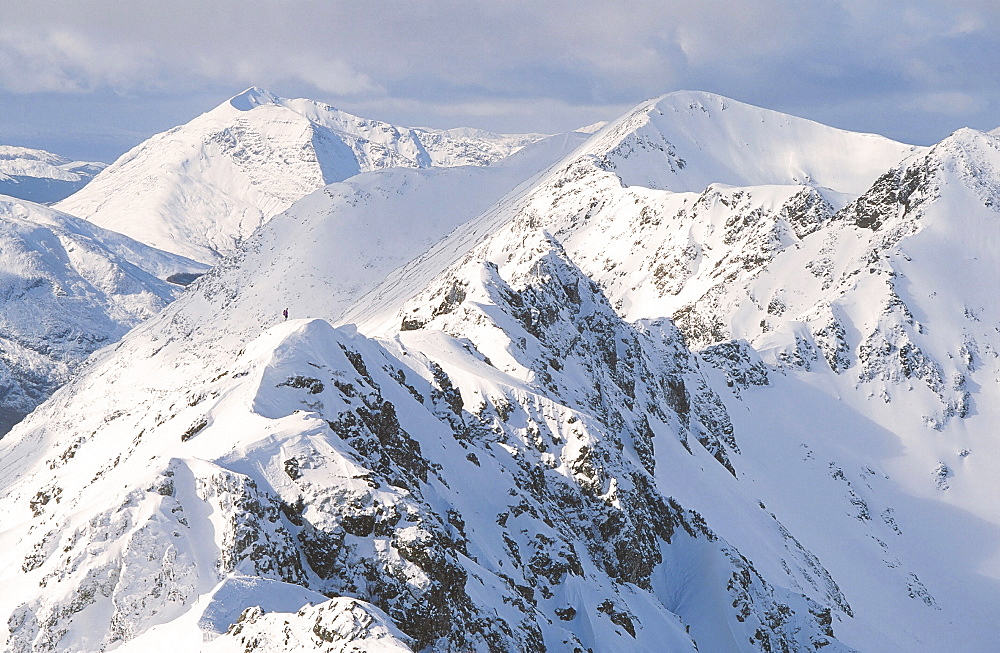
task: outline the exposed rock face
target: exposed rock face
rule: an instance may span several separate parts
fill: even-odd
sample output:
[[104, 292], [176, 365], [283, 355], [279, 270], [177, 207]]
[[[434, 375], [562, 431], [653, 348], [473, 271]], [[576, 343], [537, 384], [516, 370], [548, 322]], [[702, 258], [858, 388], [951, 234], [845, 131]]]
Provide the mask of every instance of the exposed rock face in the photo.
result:
[[[717, 537], [701, 517], [660, 492], [652, 472], [655, 438], [681, 455], [729, 466], [726, 452], [735, 448], [725, 409], [705, 386], [692, 386], [697, 374], [671, 328], [661, 323], [647, 333], [631, 332], [590, 288], [581, 288], [579, 300], [533, 326], [532, 348], [540, 352], [581, 331], [570, 316], [603, 328], [606, 340], [578, 345], [578, 353], [537, 385], [500, 374], [477, 395], [457, 390], [447, 368], [404, 348], [395, 355], [373, 341], [346, 336], [317, 321], [286, 329], [266, 364], [236, 360], [236, 368], [251, 366], [235, 392], [253, 391], [256, 420], [303, 423], [253, 456], [264, 476], [175, 459], [117, 505], [88, 519], [81, 527], [58, 526], [113, 475], [154, 450], [180, 452], [191, 446], [224, 447], [226, 399], [235, 389], [226, 379], [199, 388], [185, 414], [138, 438], [79, 488], [51, 488], [48, 500], [36, 499], [36, 517], [51, 530], [31, 548], [22, 568], [46, 587], [64, 588], [61, 602], [41, 597], [18, 606], [9, 622], [12, 650], [60, 650], [68, 644], [94, 646], [127, 640], [192, 602], [196, 588], [236, 574], [302, 585], [330, 596], [351, 596], [379, 607], [417, 650], [525, 650], [602, 648], [616, 632], [653, 651], [665, 638], [692, 651], [700, 629], [682, 630], [682, 620], [712, 619], [760, 646], [799, 648], [835, 644], [824, 616], [832, 607], [771, 586], [740, 553]], [[517, 263], [529, 266], [518, 309], [539, 316], [576, 276], [557, 251]], [[669, 596], [681, 590], [663, 574], [677, 565], [702, 569], [712, 591], [740, 608], [706, 615], [707, 605], [672, 605]], [[591, 364], [598, 383], [591, 392], [559, 398], [566, 377]], [[249, 646], [258, 617], [251, 608], [229, 633]], [[102, 641], [74, 630], [73, 623], [98, 619], [111, 615]], [[491, 367], [472, 346], [464, 357], [446, 363]], [[580, 618], [595, 620], [601, 633], [585, 638], [573, 624]], [[86, 441], [63, 468], [70, 470], [100, 443]], [[510, 289], [498, 280], [475, 289], [477, 297]], [[671, 352], [681, 365], [653, 363], [652, 352]], [[209, 425], [184, 438], [194, 414]], [[335, 626], [322, 626], [320, 640], [334, 642]], [[613, 366], [605, 341], [622, 350]], [[206, 556], [206, 537], [218, 553]], [[298, 621], [312, 618], [307, 608]]]
[[257, 606], [247, 608], [225, 636], [210, 647], [213, 652], [237, 648], [226, 640], [234, 639], [240, 650], [248, 653], [310, 650], [325, 653], [347, 653], [364, 650], [385, 653], [410, 652], [413, 641], [397, 629], [384, 614], [373, 606], [353, 599], [337, 598], [317, 605], [304, 607], [294, 614], [265, 613]]

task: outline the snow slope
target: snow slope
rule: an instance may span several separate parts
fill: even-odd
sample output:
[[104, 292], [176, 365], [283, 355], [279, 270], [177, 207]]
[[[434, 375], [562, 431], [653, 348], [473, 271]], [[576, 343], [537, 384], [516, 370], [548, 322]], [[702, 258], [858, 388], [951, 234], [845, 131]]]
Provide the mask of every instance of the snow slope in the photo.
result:
[[128, 329], [157, 312], [178, 294], [178, 286], [157, 278], [180, 272], [203, 273], [206, 267], [192, 261], [154, 249], [62, 213], [27, 201], [0, 196], [0, 359], [0, 433], [4, 433], [69, 378], [70, 373], [93, 351], [120, 338]]
[[79, 190], [107, 166], [103, 163], [72, 161], [64, 157], [41, 150], [11, 146], [0, 146], [0, 194], [19, 198], [45, 204], [50, 204], [59, 201]]
[[[834, 130], [703, 94], [681, 93], [643, 105], [585, 141], [545, 141], [489, 168], [393, 170], [364, 174], [315, 192], [266, 224], [177, 301], [92, 358], [86, 369], [0, 442], [0, 543], [10, 555], [0, 570], [11, 651], [188, 648], [263, 651], [308, 646], [328, 650], [427, 650], [846, 651], [989, 650], [997, 635], [1000, 581], [995, 495], [998, 322], [995, 285], [975, 281], [995, 275], [1000, 154], [995, 136], [965, 130], [926, 150]], [[749, 144], [781, 143], [802, 164], [788, 169], [788, 153], [754, 157]]]
[[210, 264], [235, 251], [237, 245], [263, 223], [305, 195], [325, 185], [363, 172], [397, 167], [422, 168], [437, 166], [489, 165], [542, 137], [538, 135], [500, 135], [474, 130], [437, 130], [399, 127], [377, 121], [360, 118], [311, 100], [279, 98], [253, 87], [190, 122], [152, 137], [121, 157], [85, 189], [60, 203], [59, 209], [159, 248]]
[[602, 129], [589, 147], [601, 167], [614, 173], [627, 185], [679, 191], [700, 192], [712, 183], [737, 186], [783, 184], [802, 184], [839, 193], [860, 194], [877, 177], [909, 153], [921, 149], [892, 141], [878, 135], [849, 132], [785, 114], [749, 105], [709, 93], [680, 91], [649, 100]]

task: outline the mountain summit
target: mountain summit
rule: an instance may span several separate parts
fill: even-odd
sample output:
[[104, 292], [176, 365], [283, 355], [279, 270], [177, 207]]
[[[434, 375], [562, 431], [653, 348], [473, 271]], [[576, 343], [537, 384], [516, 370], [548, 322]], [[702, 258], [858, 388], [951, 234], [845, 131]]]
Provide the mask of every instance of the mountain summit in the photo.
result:
[[252, 86], [243, 92], [233, 97], [229, 100], [229, 104], [241, 111], [249, 111], [258, 106], [265, 104], [280, 104], [280, 100], [269, 92], [256, 86]]
[[877, 135], [856, 133], [834, 128], [805, 119], [750, 105], [710, 93], [691, 91], [678, 91], [647, 101], [605, 127], [589, 147], [602, 166], [618, 175], [625, 184], [676, 191], [699, 192], [712, 183], [739, 186], [778, 184], [803, 184], [855, 195], [864, 191], [872, 179], [900, 161], [907, 154], [918, 149]]
[[182, 126], [154, 136], [119, 158], [82, 191], [58, 204], [60, 209], [158, 248], [211, 264], [230, 253], [262, 223], [310, 192], [362, 172], [396, 167], [425, 168], [433, 166], [489, 165], [541, 137], [537, 135], [500, 135], [474, 130], [451, 131], [400, 127], [382, 122], [360, 118], [312, 100], [279, 98], [255, 86]]

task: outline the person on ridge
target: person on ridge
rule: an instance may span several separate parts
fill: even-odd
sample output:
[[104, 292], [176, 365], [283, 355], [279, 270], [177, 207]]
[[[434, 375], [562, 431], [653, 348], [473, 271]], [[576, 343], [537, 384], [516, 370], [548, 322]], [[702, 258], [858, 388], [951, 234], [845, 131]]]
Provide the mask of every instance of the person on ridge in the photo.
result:
[[288, 310], [289, 309], [285, 308], [282, 313], [285, 320], [287, 320], [288, 316]]

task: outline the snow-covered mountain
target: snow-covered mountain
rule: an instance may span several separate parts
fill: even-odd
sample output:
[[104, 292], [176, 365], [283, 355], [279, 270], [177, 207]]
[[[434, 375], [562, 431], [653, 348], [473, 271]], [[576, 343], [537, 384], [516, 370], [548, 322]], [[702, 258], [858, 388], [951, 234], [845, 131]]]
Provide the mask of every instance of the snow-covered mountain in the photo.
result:
[[93, 177], [106, 168], [106, 164], [95, 162], [72, 161], [64, 157], [42, 150], [11, 146], [0, 146], [0, 195], [11, 196], [39, 203], [50, 204], [63, 199], [84, 187]]
[[264, 222], [310, 192], [362, 172], [398, 167], [417, 168], [440, 166], [490, 165], [542, 137], [536, 134], [500, 135], [473, 129], [438, 130], [402, 127], [358, 117], [308, 99], [283, 99], [253, 87], [186, 124], [154, 136], [119, 158], [85, 189], [60, 203], [59, 209], [158, 248], [210, 264], [235, 251], [236, 246]]
[[84, 221], [31, 202], [0, 196], [0, 434], [4, 433], [69, 378], [70, 372], [95, 350], [120, 338], [128, 329], [157, 312], [178, 294], [180, 286], [164, 281], [169, 276], [204, 273], [206, 266], [147, 246]]
[[589, 148], [601, 167], [614, 173], [626, 184], [658, 189], [699, 192], [711, 184], [735, 185], [802, 184], [839, 193], [861, 194], [873, 180], [914, 148], [876, 135], [849, 132], [774, 111], [744, 104], [716, 95], [697, 92], [677, 92], [646, 102], [602, 129]]
[[585, 140], [580, 134], [538, 142], [492, 167], [372, 171], [316, 191], [264, 225], [177, 301], [92, 358], [84, 371], [0, 441], [0, 542], [9, 555], [0, 566], [0, 615], [7, 615], [9, 650], [402, 651], [984, 651], [994, 646], [1000, 609], [1000, 515], [993, 500], [1000, 445], [995, 436], [1000, 351], [995, 276], [1000, 192], [1000, 140], [968, 129], [931, 148], [915, 148], [868, 135], [852, 134], [701, 93], [676, 93], [642, 105]]
[[[169, 250], [190, 252], [211, 264], [216, 259], [200, 245], [192, 246], [188, 239], [204, 244], [219, 238], [232, 244], [247, 236], [264, 218], [326, 182], [345, 178], [367, 168], [488, 165], [540, 137], [534, 136], [504, 136], [471, 130], [406, 130], [356, 117], [307, 100], [283, 100], [252, 88], [191, 123], [149, 140], [111, 167], [94, 188], [59, 205], [91, 219], [82, 221], [63, 213], [0, 196], [0, 210], [7, 238], [0, 246], [11, 288], [7, 290], [0, 336], [10, 342], [2, 350], [4, 398], [0, 400], [0, 435], [69, 378], [69, 373], [97, 348], [116, 341], [130, 328], [155, 312], [209, 266], [143, 243], [167, 243]], [[46, 194], [68, 184], [75, 190], [107, 166], [70, 161], [40, 150], [0, 147], [0, 187], [49, 201], [63, 198]], [[495, 177], [502, 187], [495, 196], [521, 180], [523, 167]], [[23, 295], [23, 287], [38, 287], [44, 277], [56, 299]], [[225, 211], [236, 203], [257, 217], [235, 220]], [[138, 289], [120, 281], [137, 273], [130, 265], [145, 273]], [[551, 146], [535, 147], [539, 167], [550, 150]], [[43, 243], [51, 242], [79, 255], [71, 258]], [[83, 287], [86, 283], [100, 291], [77, 293], [60, 289]], [[98, 224], [136, 234], [140, 242]], [[89, 215], [87, 207], [95, 202], [99, 215]], [[30, 311], [17, 303], [27, 301]]]

